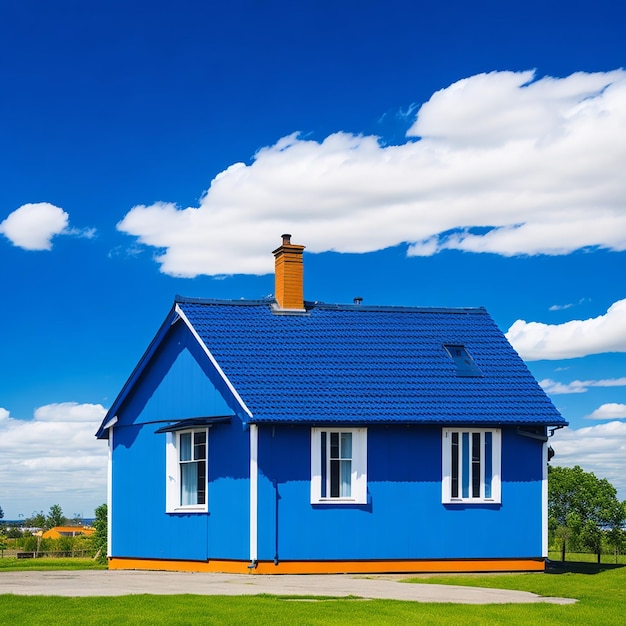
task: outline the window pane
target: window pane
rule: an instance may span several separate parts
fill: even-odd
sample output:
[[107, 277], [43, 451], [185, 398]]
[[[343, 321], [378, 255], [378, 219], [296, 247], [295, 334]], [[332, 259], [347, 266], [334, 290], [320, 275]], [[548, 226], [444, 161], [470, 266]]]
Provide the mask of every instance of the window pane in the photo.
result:
[[206, 461], [201, 461], [196, 464], [197, 466], [197, 504], [205, 504], [206, 500]]
[[472, 433], [472, 497], [480, 498], [480, 486], [481, 482], [480, 478], [481, 462], [481, 447], [480, 443], [481, 435], [480, 433]]
[[197, 500], [198, 496], [198, 471], [196, 463], [185, 463], [181, 465], [181, 506], [198, 504]]
[[187, 461], [191, 460], [191, 433], [181, 433], [180, 436], [180, 455], [179, 457], [181, 461]]
[[459, 480], [458, 476], [459, 468], [459, 441], [458, 432], [451, 433], [451, 497], [457, 498], [459, 494]]
[[463, 432], [462, 435], [462, 498], [469, 498], [470, 465], [469, 432]]
[[341, 497], [351, 497], [351, 467], [352, 463], [351, 460], [341, 460]]
[[352, 459], [352, 433], [341, 433], [341, 459]]
[[206, 432], [195, 432], [194, 435], [194, 454], [193, 458], [197, 460], [206, 459]]
[[[330, 464], [330, 497], [340, 497], [340, 461], [335, 459], [331, 459]], [[331, 442], [332, 440], [332, 433], [331, 435]]]
[[492, 432], [485, 432], [485, 453], [484, 455], [485, 459], [484, 463], [485, 467], [484, 473], [485, 489], [485, 498], [492, 498], [492, 472], [493, 474], [492, 465]]
[[335, 432], [330, 432], [330, 459], [339, 459], [339, 433]]

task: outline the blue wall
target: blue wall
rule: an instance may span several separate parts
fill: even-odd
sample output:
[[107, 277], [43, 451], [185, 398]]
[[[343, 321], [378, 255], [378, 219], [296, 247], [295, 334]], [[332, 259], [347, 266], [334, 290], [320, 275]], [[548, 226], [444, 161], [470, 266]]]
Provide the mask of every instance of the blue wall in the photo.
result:
[[541, 557], [541, 488], [542, 442], [518, 436], [514, 429], [504, 429], [502, 445], [502, 505], [444, 505], [441, 501], [441, 428], [420, 426], [368, 427], [368, 505], [311, 505], [309, 500], [310, 486], [310, 429], [305, 427], [260, 428], [259, 463], [261, 473], [259, 484], [259, 559], [384, 559], [479, 558]]
[[208, 558], [224, 558], [247, 559], [249, 555], [249, 498], [248, 461], [249, 437], [237, 415], [227, 424], [216, 424], [209, 429], [208, 502], [209, 514], [165, 514], [165, 434], [154, 434], [157, 429], [164, 426], [163, 420], [175, 421], [191, 417], [232, 415], [241, 410], [213, 369], [206, 356], [183, 324], [179, 323], [173, 327], [119, 411], [113, 435], [113, 495], [111, 511], [112, 531], [111, 556], [145, 558], [204, 560]]

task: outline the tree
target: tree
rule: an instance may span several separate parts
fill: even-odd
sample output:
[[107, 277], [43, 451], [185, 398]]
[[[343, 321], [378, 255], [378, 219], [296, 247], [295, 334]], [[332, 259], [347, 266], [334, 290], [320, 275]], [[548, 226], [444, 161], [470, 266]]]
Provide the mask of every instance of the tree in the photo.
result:
[[55, 504], [50, 507], [50, 510], [45, 522], [45, 527], [48, 529], [58, 526], [62, 526], [66, 524], [67, 520], [63, 513], [62, 508], [57, 504]]
[[549, 523], [561, 538], [561, 560], [564, 561], [568, 542], [576, 539], [597, 554], [599, 563], [601, 554], [603, 533], [610, 529], [621, 528], [626, 518], [624, 505], [617, 500], [617, 492], [607, 479], [599, 479], [592, 473], [583, 471], [579, 466], [569, 468], [549, 466], [548, 489]]
[[626, 520], [626, 501], [619, 503], [611, 513], [610, 527], [606, 534], [607, 544], [613, 548], [616, 564], [618, 561], [618, 556], [622, 551], [626, 537], [626, 531], [624, 528], [624, 520]]
[[42, 529], [46, 527], [46, 518], [42, 511], [39, 512], [33, 511], [31, 517], [25, 519], [24, 524], [26, 527]]
[[4, 517], [4, 513], [2, 508], [0, 505], [0, 519], [3, 519]]
[[95, 520], [93, 524], [95, 531], [93, 538], [93, 545], [95, 553], [95, 557], [98, 561], [106, 563], [107, 559], [108, 545], [108, 508], [106, 504], [103, 504], [95, 509]]

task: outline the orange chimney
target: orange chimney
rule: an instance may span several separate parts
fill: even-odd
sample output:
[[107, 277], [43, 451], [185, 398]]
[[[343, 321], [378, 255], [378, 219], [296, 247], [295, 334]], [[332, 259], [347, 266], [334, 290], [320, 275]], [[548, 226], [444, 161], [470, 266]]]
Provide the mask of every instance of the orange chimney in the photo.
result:
[[282, 246], [273, 251], [275, 258], [275, 297], [279, 308], [286, 310], [304, 310], [303, 285], [303, 252], [305, 246], [291, 244], [291, 234], [282, 234]]

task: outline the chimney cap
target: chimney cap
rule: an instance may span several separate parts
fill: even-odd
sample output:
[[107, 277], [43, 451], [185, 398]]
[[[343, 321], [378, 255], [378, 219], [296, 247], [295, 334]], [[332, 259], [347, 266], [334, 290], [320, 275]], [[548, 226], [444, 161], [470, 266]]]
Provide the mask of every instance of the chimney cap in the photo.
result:
[[281, 235], [282, 239], [282, 244], [285, 245], [290, 245], [291, 241], [291, 234], [283, 234]]

